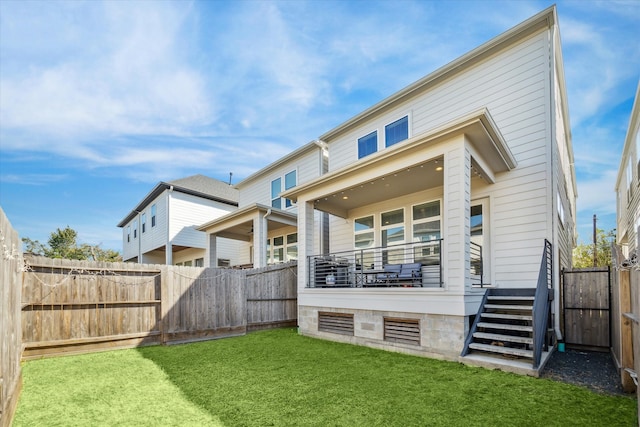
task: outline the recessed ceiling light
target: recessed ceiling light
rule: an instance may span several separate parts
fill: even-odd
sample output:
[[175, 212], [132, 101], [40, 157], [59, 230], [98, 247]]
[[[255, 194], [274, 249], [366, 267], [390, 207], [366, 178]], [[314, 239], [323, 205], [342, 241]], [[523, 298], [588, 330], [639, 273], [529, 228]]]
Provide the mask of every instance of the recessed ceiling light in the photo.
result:
[[439, 166], [436, 168], [436, 171], [442, 171], [443, 169], [443, 167]]

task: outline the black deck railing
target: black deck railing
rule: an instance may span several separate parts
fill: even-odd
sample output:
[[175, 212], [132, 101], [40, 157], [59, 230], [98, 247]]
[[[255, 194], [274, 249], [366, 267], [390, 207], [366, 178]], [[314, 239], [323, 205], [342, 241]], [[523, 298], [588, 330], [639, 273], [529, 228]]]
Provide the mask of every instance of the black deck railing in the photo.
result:
[[308, 275], [307, 282], [308, 288], [365, 287], [442, 287], [442, 247], [443, 239], [431, 241], [339, 252], [323, 255], [314, 255], [307, 258]]
[[534, 351], [533, 363], [534, 369], [539, 366], [543, 349], [546, 347], [545, 340], [550, 310], [550, 302], [553, 295], [552, 291], [553, 281], [553, 269], [552, 246], [550, 242], [545, 239], [545, 245], [542, 257], [538, 278], [532, 316], [533, 316], [533, 353]]

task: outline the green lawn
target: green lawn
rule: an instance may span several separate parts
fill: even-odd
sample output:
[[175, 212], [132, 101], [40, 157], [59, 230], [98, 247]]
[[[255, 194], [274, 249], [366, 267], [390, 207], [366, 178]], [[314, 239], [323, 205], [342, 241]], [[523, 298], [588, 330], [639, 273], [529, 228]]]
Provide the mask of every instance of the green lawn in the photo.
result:
[[440, 361], [308, 338], [298, 335], [294, 328], [252, 333], [243, 337], [174, 346], [144, 348], [30, 361], [23, 365], [24, 386], [13, 426], [163, 426], [263, 426], [280, 425], [303, 426], [578, 426], [638, 426], [636, 398], [602, 395], [572, 385]]

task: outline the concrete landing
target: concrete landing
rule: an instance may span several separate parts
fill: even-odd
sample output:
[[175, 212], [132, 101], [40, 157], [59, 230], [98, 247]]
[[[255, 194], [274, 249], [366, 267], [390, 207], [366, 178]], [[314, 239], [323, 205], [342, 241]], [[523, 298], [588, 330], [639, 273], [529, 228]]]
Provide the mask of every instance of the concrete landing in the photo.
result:
[[533, 368], [531, 359], [523, 358], [510, 358], [497, 355], [493, 355], [478, 353], [472, 353], [466, 356], [457, 358], [459, 362], [468, 365], [498, 370], [515, 373], [521, 375], [526, 375], [534, 377], [540, 377], [540, 374], [553, 353], [553, 349], [550, 351], [542, 352], [540, 364], [538, 368]]

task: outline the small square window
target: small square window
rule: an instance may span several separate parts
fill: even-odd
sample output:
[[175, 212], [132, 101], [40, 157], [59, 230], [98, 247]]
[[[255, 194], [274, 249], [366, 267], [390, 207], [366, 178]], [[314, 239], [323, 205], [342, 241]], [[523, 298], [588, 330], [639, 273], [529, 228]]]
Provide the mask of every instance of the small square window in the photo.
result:
[[371, 154], [375, 153], [377, 150], [377, 130], [367, 135], [358, 139], [358, 158], [362, 158]]
[[408, 116], [406, 116], [392, 123], [385, 126], [385, 141], [386, 147], [388, 147], [404, 140], [408, 139]]

